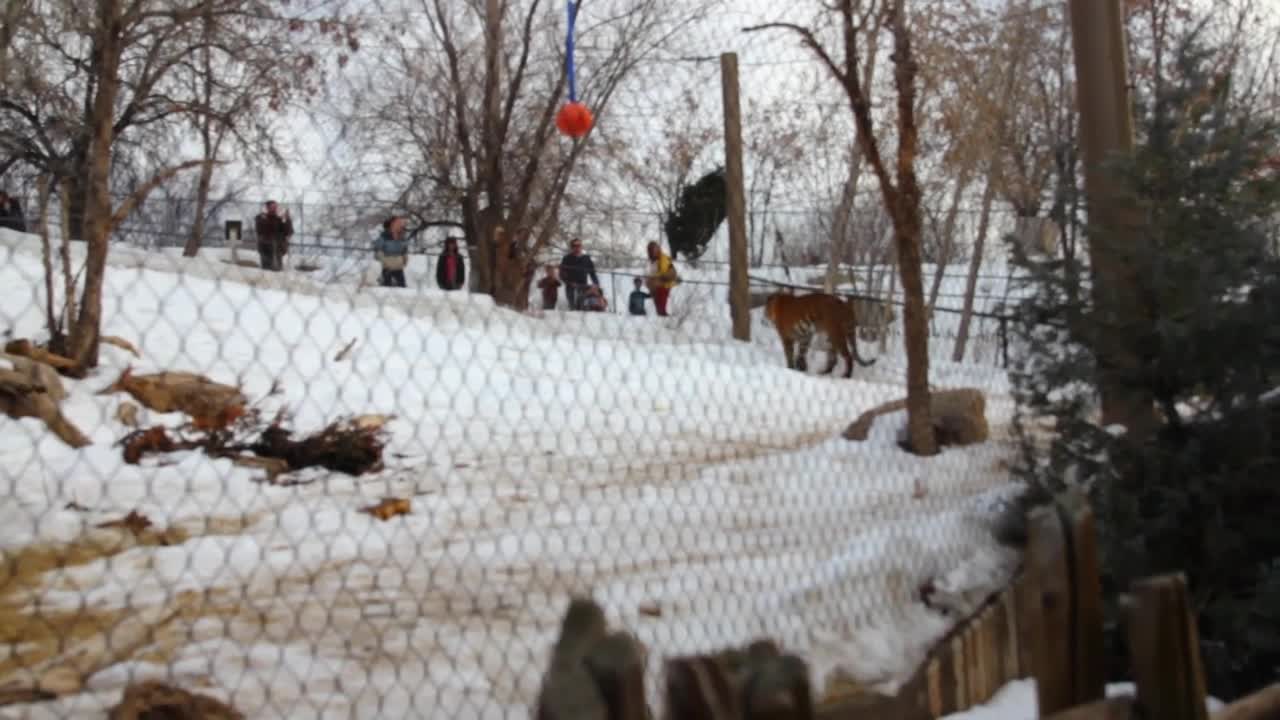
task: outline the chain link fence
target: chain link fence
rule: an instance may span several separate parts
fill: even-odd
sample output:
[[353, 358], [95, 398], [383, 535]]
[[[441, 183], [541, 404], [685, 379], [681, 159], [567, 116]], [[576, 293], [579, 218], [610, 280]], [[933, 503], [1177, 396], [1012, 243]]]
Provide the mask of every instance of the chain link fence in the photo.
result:
[[[99, 367], [84, 378], [61, 377], [60, 414], [89, 439], [83, 448], [67, 446], [38, 418], [4, 421], [5, 623], [9, 688], [49, 689], [42, 702], [0, 708], [5, 716], [71, 717], [109, 707], [128, 684], [154, 678], [222, 698], [252, 717], [353, 716], [520, 717], [528, 710], [568, 597], [589, 592], [651, 648], [653, 659], [771, 636], [808, 657], [818, 672], [870, 684], [901, 680], [955, 618], [923, 602], [924, 588], [943, 588], [967, 608], [1007, 578], [1011, 560], [990, 535], [990, 520], [1009, 488], [1001, 462], [1007, 456], [1010, 404], [1001, 371], [989, 364], [935, 363], [937, 386], [983, 388], [991, 441], [925, 461], [896, 448], [900, 413], [881, 418], [863, 443], [839, 435], [863, 411], [900, 397], [903, 361], [893, 320], [885, 339], [861, 344], [877, 363], [845, 380], [786, 370], [776, 332], [755, 310], [751, 344], [731, 341], [724, 283], [692, 278], [675, 288], [669, 317], [588, 311], [498, 309], [487, 297], [432, 288], [429, 258], [410, 259], [408, 288], [383, 288], [338, 273], [272, 272], [225, 263], [215, 251], [190, 259], [114, 247], [106, 277], [104, 334], [126, 342], [102, 345]], [[11, 340], [47, 338], [40, 240], [32, 235], [4, 234], [3, 321]]]
[[[204, 716], [266, 718], [529, 718], [570, 597], [589, 594], [648, 647], [648, 673], [657, 678], [663, 658], [771, 638], [808, 661], [818, 691], [893, 691], [958, 620], [1007, 583], [1018, 559], [991, 531], [1011, 494], [1012, 416], [1003, 315], [1014, 287], [997, 238], [1016, 229], [1007, 207], [983, 215], [978, 184], [958, 190], [947, 168], [925, 163], [931, 382], [935, 389], [975, 389], [983, 400], [958, 411], [984, 431], [978, 441], [922, 459], [899, 448], [906, 369], [900, 287], [874, 177], [851, 183], [849, 105], [808, 50], [771, 32], [739, 32], [773, 17], [751, 3], [669, 0], [582, 3], [577, 60], [583, 99], [597, 115], [592, 135], [575, 143], [538, 120], [564, 101], [564, 18], [532, 2], [505, 2], [502, 98], [510, 130], [499, 148], [505, 176], [486, 177], [481, 134], [484, 23], [475, 3], [397, 3], [380, 0], [332, 10], [351, 21], [357, 41], [315, 19], [331, 10], [322, 2], [276, 28], [273, 39], [328, 69], [279, 106], [267, 91], [225, 111], [229, 131], [274, 121], [305, 181], [287, 188], [218, 166], [209, 196], [198, 202], [192, 167], [170, 176], [149, 199], [119, 215], [108, 244], [74, 238], [94, 223], [50, 163], [14, 162], [5, 182], [26, 207], [26, 233], [0, 228], [0, 488], [0, 633], [0, 718], [100, 717], [124, 701], [135, 712], [188, 691]], [[752, 304], [750, 341], [731, 339], [726, 231], [721, 223], [696, 252], [675, 255], [679, 280], [659, 315], [651, 240], [665, 253], [678, 194], [724, 161], [717, 52], [740, 53]], [[769, 294], [825, 290], [856, 299], [859, 354], [875, 363], [821, 375], [831, 343], [819, 333], [804, 371], [788, 370], [778, 330], [761, 307]], [[146, 127], [119, 127], [110, 207], [141, 197], [119, 175], [164, 167], [191, 148]], [[254, 221], [269, 198], [289, 209], [295, 230], [278, 272], [263, 268]], [[85, 289], [101, 281], [101, 331], [92, 367], [66, 360], [84, 339]], [[231, 134], [220, 162], [239, 170], [266, 149]], [[391, 216], [407, 218], [405, 254], [375, 244]], [[517, 240], [508, 258], [485, 244], [502, 225]], [[0, 109], [0, 140], [20, 136], [23, 119]], [[40, 179], [59, 181], [42, 218]], [[580, 277], [574, 238], [595, 264]], [[603, 301], [571, 308], [568, 288]], [[44, 42], [34, 28], [19, 29], [19, 46]], [[306, 73], [276, 58], [270, 76]], [[449, 237], [460, 239], [458, 256], [441, 254]]]

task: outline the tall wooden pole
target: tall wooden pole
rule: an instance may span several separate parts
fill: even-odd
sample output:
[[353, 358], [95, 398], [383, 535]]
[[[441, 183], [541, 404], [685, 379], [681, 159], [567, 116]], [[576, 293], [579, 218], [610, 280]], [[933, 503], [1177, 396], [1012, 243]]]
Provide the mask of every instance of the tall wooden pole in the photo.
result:
[[738, 66], [737, 53], [724, 53], [720, 57], [725, 135], [726, 177], [726, 203], [730, 245], [729, 259], [730, 263], [729, 293], [733, 338], [743, 341], [750, 341], [750, 309], [747, 236], [746, 231], [744, 178]]
[[1132, 246], [1141, 241], [1140, 222], [1137, 209], [1125, 200], [1125, 191], [1116, 174], [1103, 165], [1111, 156], [1131, 154], [1134, 143], [1127, 73], [1126, 45], [1120, 0], [1069, 0], [1081, 135], [1091, 236], [1089, 244], [1093, 299], [1100, 324], [1094, 351], [1099, 364], [1098, 381], [1102, 403], [1102, 423], [1125, 425], [1132, 440], [1141, 440], [1155, 428], [1152, 395], [1125, 382], [1123, 376], [1136, 369], [1140, 360], [1126, 348], [1126, 336], [1132, 335], [1131, 321], [1141, 315], [1141, 303], [1125, 254], [1141, 250]]

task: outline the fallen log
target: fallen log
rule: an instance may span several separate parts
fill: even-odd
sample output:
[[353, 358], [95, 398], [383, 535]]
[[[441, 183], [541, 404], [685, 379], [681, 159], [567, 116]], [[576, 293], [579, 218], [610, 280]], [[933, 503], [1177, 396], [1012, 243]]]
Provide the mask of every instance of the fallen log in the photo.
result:
[[74, 360], [52, 352], [37, 345], [28, 339], [14, 339], [5, 344], [4, 352], [8, 354], [26, 358], [50, 366], [65, 376], [79, 379], [85, 377], [86, 373]]
[[[14, 419], [29, 417], [41, 420], [60, 439], [72, 448], [80, 448], [90, 445], [91, 441], [84, 433], [62, 414], [56, 398], [65, 394], [60, 384], [50, 385], [21, 372], [0, 367], [0, 412]], [[55, 374], [53, 382], [58, 383]]]

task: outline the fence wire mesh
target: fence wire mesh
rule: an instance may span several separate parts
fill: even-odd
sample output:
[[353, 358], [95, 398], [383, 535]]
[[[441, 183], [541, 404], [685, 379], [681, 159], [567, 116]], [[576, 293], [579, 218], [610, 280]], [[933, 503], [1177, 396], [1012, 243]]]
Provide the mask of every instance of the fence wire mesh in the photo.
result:
[[[820, 693], [844, 683], [891, 692], [957, 620], [1006, 582], [1017, 558], [992, 536], [992, 521], [1010, 492], [1011, 414], [1003, 314], [1014, 287], [997, 238], [1019, 228], [1006, 206], [982, 213], [978, 184], [960, 189], [943, 167], [926, 178], [925, 282], [930, 298], [930, 380], [935, 388], [978, 388], [986, 441], [920, 459], [898, 448], [903, 410], [889, 407], [861, 441], [841, 436], [863, 412], [904, 397], [901, 286], [874, 177], [850, 187], [852, 125], [847, 102], [811, 53], [779, 32], [740, 32], [783, 13], [752, 2], [652, 0], [582, 3], [577, 50], [580, 96], [597, 114], [594, 132], [580, 143], [558, 136], [543, 112], [564, 102], [564, 16], [535, 2], [503, 2], [501, 104], [511, 116], [498, 157], [505, 173], [501, 209], [489, 211], [482, 136], [485, 19], [474, 3], [371, 2], [300, 8], [293, 24], [277, 8], [262, 16], [312, 38], [280, 41], [328, 70], [275, 116], [260, 97], [221, 110], [259, 114], [275, 133], [291, 135], [292, 186], [252, 179], [254, 139], [236, 136], [201, 203], [192, 176], [176, 174], [117, 220], [101, 273], [79, 231], [88, 210], [37, 163], [15, 164], [6, 181], [26, 210], [25, 233], [0, 229], [0, 321], [7, 333], [0, 378], [0, 431], [4, 568], [0, 573], [0, 717], [97, 717], [151, 679], [228, 704], [247, 717], [530, 717], [569, 597], [589, 594], [648, 647], [649, 677], [658, 678], [663, 657], [723, 649], [768, 636], [807, 659]], [[698, 258], [678, 255], [666, 313], [655, 312], [664, 281], [646, 246], [669, 252], [664, 223], [681, 189], [724, 162], [719, 51], [740, 56], [752, 307], [750, 341], [731, 338], [727, 231], [721, 225]], [[858, 351], [875, 364], [819, 375], [830, 342], [816, 338], [808, 370], [788, 370], [778, 329], [762, 312], [767, 295], [826, 290], [856, 298]], [[138, 182], [189, 149], [177, 128], [121, 127], [109, 203], [128, 205]], [[86, 285], [102, 280], [101, 341], [91, 370], [57, 366], [76, 341]], [[289, 212], [293, 233], [274, 271], [256, 220], [270, 198]], [[515, 239], [508, 259], [476, 242], [500, 225]], [[358, 42], [329, 43], [336, 28], [307, 30], [323, 18], [342, 17]], [[404, 217], [405, 250], [377, 241], [390, 217]], [[229, 78], [270, 54], [213, 59]], [[805, 23], [822, 13], [802, 3], [782, 14]], [[6, 138], [23, 133], [21, 120], [0, 112]], [[574, 239], [595, 264], [579, 279]], [[249, 11], [257, 3], [217, 0], [219, 11]], [[19, 47], [40, 43], [34, 28], [19, 29]], [[602, 301], [571, 308], [569, 291]], [[46, 211], [38, 187], [52, 177]]]

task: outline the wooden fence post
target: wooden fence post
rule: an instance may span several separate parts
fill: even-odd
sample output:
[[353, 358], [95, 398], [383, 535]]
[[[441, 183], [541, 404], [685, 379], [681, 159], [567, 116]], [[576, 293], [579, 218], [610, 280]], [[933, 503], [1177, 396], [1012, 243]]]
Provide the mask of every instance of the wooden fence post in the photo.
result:
[[553, 649], [549, 668], [539, 695], [534, 716], [537, 720], [578, 720], [582, 718], [596, 718], [600, 720], [644, 720], [650, 715], [644, 692], [644, 661], [641, 647], [634, 637], [623, 631], [607, 632], [603, 610], [592, 599], [574, 598], [567, 609], [559, 637]]
[[1027, 627], [1020, 634], [1020, 656], [1030, 659], [1031, 675], [1036, 682], [1040, 713], [1045, 716], [1068, 709], [1074, 705], [1071, 681], [1072, 662], [1071, 643], [1071, 594], [1065, 534], [1056, 506], [1041, 506], [1028, 513], [1028, 541], [1025, 564], [1028, 582], [1019, 610], [1021, 618], [1027, 619]]
[[1105, 698], [1106, 674], [1106, 662], [1104, 632], [1104, 613], [1099, 562], [1097, 534], [1092, 510], [1083, 494], [1077, 491], [1067, 494], [1061, 506], [1065, 524], [1069, 534], [1067, 546], [1070, 563], [1072, 646], [1072, 704], [1085, 704]]
[[725, 136], [725, 155], [726, 209], [730, 245], [729, 292], [733, 338], [742, 341], [750, 341], [749, 264], [745, 207], [743, 152], [739, 89], [738, 60], [736, 53], [729, 52], [720, 55]]
[[1185, 578], [1182, 574], [1173, 574], [1136, 581], [1124, 603], [1133, 674], [1137, 687], [1137, 697], [1145, 717], [1167, 720], [1208, 720], [1205, 685], [1195, 619], [1191, 612]]
[[669, 720], [814, 720], [815, 708], [806, 662], [793, 655], [783, 654], [772, 641], [757, 641], [743, 650], [734, 650], [714, 655], [677, 658], [666, 661], [666, 713], [663, 717]]

